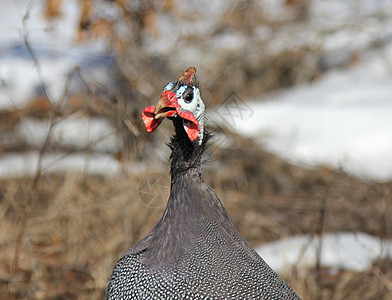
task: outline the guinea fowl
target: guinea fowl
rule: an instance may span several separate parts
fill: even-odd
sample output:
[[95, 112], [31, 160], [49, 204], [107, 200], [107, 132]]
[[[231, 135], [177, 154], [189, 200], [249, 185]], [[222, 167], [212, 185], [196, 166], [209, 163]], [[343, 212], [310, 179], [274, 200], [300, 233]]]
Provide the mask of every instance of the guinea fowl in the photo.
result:
[[300, 299], [287, 283], [268, 266], [235, 228], [216, 194], [201, 178], [201, 158], [211, 134], [204, 130], [204, 117], [205, 107], [201, 98], [195, 75], [196, 69], [190, 66], [177, 82], [171, 82], [166, 85], [156, 106], [150, 106], [143, 110], [142, 117], [148, 132], [154, 131], [166, 116], [174, 122], [175, 133], [169, 145], [172, 151], [171, 158], [171, 190], [166, 209], [161, 219], [148, 235], [129, 249], [115, 266], [108, 286], [107, 299]]

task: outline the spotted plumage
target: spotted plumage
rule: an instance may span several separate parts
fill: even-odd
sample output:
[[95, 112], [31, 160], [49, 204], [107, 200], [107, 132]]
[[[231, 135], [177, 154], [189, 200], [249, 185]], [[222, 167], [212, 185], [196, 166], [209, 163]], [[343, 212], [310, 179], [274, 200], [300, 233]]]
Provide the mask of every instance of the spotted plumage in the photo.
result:
[[[177, 83], [168, 83], [163, 93], [167, 92], [155, 107], [146, 109], [142, 116], [148, 130], [153, 131], [160, 125], [161, 118], [168, 117], [174, 122], [175, 133], [170, 144], [172, 150], [171, 161], [171, 172], [172, 178], [170, 195], [166, 209], [161, 219], [148, 235], [127, 251], [114, 268], [108, 288], [107, 299], [300, 299], [285, 281], [271, 269], [238, 232], [235, 228], [216, 194], [203, 180], [201, 174], [201, 158], [210, 137], [209, 133], [203, 130], [204, 107], [194, 77], [195, 70], [188, 69]], [[179, 103], [185, 102], [186, 91], [192, 91], [194, 104], [191, 111], [183, 108]], [[178, 93], [183, 86], [182, 92]]]

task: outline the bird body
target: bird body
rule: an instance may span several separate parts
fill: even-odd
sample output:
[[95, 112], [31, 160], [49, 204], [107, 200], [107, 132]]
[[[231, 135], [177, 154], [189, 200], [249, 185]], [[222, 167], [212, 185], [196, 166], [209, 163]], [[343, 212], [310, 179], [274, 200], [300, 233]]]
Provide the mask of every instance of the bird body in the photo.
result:
[[[271, 269], [239, 233], [234, 226], [215, 192], [203, 180], [201, 174], [201, 158], [210, 137], [209, 133], [198, 128], [202, 124], [192, 112], [194, 118], [183, 114], [188, 119], [184, 122], [183, 118], [179, 116], [182, 108], [166, 108], [170, 104], [167, 97], [160, 102], [154, 110], [153, 120], [144, 118], [147, 130], [156, 125], [155, 116], [161, 114], [174, 120], [175, 133], [170, 144], [172, 150], [171, 161], [171, 172], [172, 178], [170, 195], [166, 209], [161, 219], [148, 235], [129, 249], [119, 261], [115, 267], [109, 283], [107, 299], [300, 299], [285, 281]], [[191, 78], [184, 76], [186, 85], [194, 84], [194, 71]], [[147, 109], [147, 116], [152, 111]], [[184, 86], [180, 79], [180, 85]]]

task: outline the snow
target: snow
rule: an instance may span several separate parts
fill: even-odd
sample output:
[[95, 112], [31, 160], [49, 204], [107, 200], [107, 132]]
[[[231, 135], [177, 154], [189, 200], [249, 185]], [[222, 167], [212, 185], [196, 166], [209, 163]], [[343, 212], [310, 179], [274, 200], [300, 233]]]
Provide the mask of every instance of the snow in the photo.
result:
[[[368, 56], [357, 66], [347, 69], [330, 71], [319, 80], [313, 83], [296, 87], [262, 99], [254, 99], [241, 104], [252, 112], [247, 115], [236, 115], [235, 122], [233, 128], [242, 134], [254, 137], [269, 150], [292, 162], [309, 166], [327, 164], [367, 179], [382, 181], [392, 180], [392, 45], [382, 50], [382, 55], [378, 52]], [[222, 106], [217, 109], [222, 111]]]
[[113, 155], [98, 153], [82, 153], [68, 154], [56, 152], [55, 154], [51, 153], [46, 153], [43, 157], [39, 168], [39, 155], [38, 150], [21, 154], [4, 154], [0, 156], [0, 178], [9, 178], [23, 176], [32, 176], [40, 169], [42, 174], [58, 172], [67, 172], [71, 171], [84, 172], [90, 174], [109, 176], [115, 176], [121, 173], [122, 166], [120, 162], [114, 159]]
[[[79, 117], [75, 118], [69, 118], [62, 120], [53, 126], [51, 143], [59, 147], [63, 146], [66, 147], [80, 149], [89, 149], [89, 151], [94, 151], [114, 153], [119, 150], [119, 143], [116, 137], [116, 130], [107, 119], [102, 118], [84, 117]], [[39, 146], [44, 143], [47, 133], [50, 127], [48, 122], [34, 119], [32, 118], [26, 118], [19, 123], [15, 132], [13, 132], [13, 140], [22, 140], [33, 146]]]
[[61, 16], [59, 21], [54, 21], [50, 24], [47, 23], [43, 17], [44, 13], [44, 3], [41, 1], [35, 1], [17, 0], [15, 1], [3, 1], [2, 5], [1, 16], [2, 23], [0, 34], [0, 38], [4, 43], [2, 47], [18, 43], [23, 35], [23, 20], [25, 16], [27, 16], [28, 32], [29, 36], [32, 41], [40, 41], [45, 40], [45, 44], [58, 45], [73, 45], [75, 32], [78, 26], [79, 11], [80, 11], [78, 2], [72, 0], [65, 3], [63, 7], [64, 14]]
[[[108, 66], [114, 62], [108, 51], [105, 41], [100, 40], [83, 45], [76, 43], [75, 38], [78, 26], [80, 9], [77, 0], [63, 1], [62, 8], [62, 14], [57, 21], [48, 22], [43, 18], [44, 12], [43, 1], [34, 1], [18, 0], [16, 1], [3, 1], [0, 16], [0, 81], [0, 109], [10, 109], [24, 106], [35, 95], [40, 94], [41, 79], [52, 101], [58, 101], [68, 77], [75, 67], [92, 71], [94, 78], [99, 78], [99, 82], [110, 82], [110, 75], [107, 71]], [[25, 36], [30, 43], [34, 53], [39, 62], [39, 67], [35, 65], [30, 53], [25, 45]], [[25, 24], [23, 26], [23, 18], [27, 16]]]
[[292, 237], [283, 239], [257, 247], [256, 250], [269, 265], [278, 273], [285, 273], [295, 268], [299, 271], [306, 269], [313, 268], [316, 266], [319, 249], [321, 249], [320, 262], [321, 266], [329, 269], [332, 271], [346, 270], [357, 271], [364, 271], [369, 270], [374, 262], [380, 259], [392, 259], [392, 241], [388, 240], [383, 240], [365, 233], [338, 232], [325, 234], [321, 237], [308, 235]]
[[[0, 13], [0, 109], [9, 109], [22, 108], [35, 96], [42, 94], [41, 81], [44, 86], [50, 100], [55, 102], [60, 100], [68, 78], [77, 66], [83, 74], [88, 74], [88, 80], [103, 83], [110, 83], [110, 67], [113, 63], [113, 59], [104, 40], [91, 41], [87, 43], [76, 43], [75, 36], [79, 25], [80, 7], [80, 2], [76, 0], [62, 1], [61, 16], [49, 22], [43, 18], [44, 12], [44, 1], [16, 0], [14, 1], [3, 1]], [[73, 149], [83, 149], [88, 147], [90, 153], [83, 152], [70, 154], [58, 153], [47, 153], [43, 156], [42, 165], [43, 172], [72, 171], [83, 171], [95, 174], [109, 175], [118, 175], [122, 165], [113, 158], [113, 153], [118, 150], [118, 142], [112, 125], [105, 119], [72, 116], [59, 122], [53, 127], [52, 140], [58, 147], [69, 147]], [[0, 178], [27, 175], [32, 175], [37, 171], [39, 156], [37, 150], [21, 154], [13, 153], [0, 155]], [[48, 122], [25, 117], [13, 131], [8, 133], [6, 138], [10, 143], [24, 142], [38, 149], [43, 143], [49, 128]], [[35, 65], [30, 53], [25, 44], [24, 38], [28, 40], [40, 65]], [[76, 92], [81, 88], [81, 84], [74, 79], [70, 87], [70, 92]], [[105, 9], [106, 14], [111, 12]]]

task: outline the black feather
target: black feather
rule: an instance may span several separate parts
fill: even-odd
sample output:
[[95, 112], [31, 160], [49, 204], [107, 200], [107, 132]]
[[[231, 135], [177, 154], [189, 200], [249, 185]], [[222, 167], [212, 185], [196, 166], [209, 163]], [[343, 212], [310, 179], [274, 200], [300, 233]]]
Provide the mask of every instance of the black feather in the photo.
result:
[[173, 179], [187, 171], [189, 169], [196, 169], [201, 173], [201, 160], [204, 153], [207, 148], [207, 142], [211, 139], [212, 135], [205, 129], [203, 139], [201, 145], [199, 145], [199, 140], [191, 141], [188, 137], [185, 131], [183, 126], [183, 122], [181, 118], [172, 118], [175, 129], [175, 134], [172, 136], [171, 141], [168, 145], [172, 152], [170, 157], [171, 161], [171, 174]]

